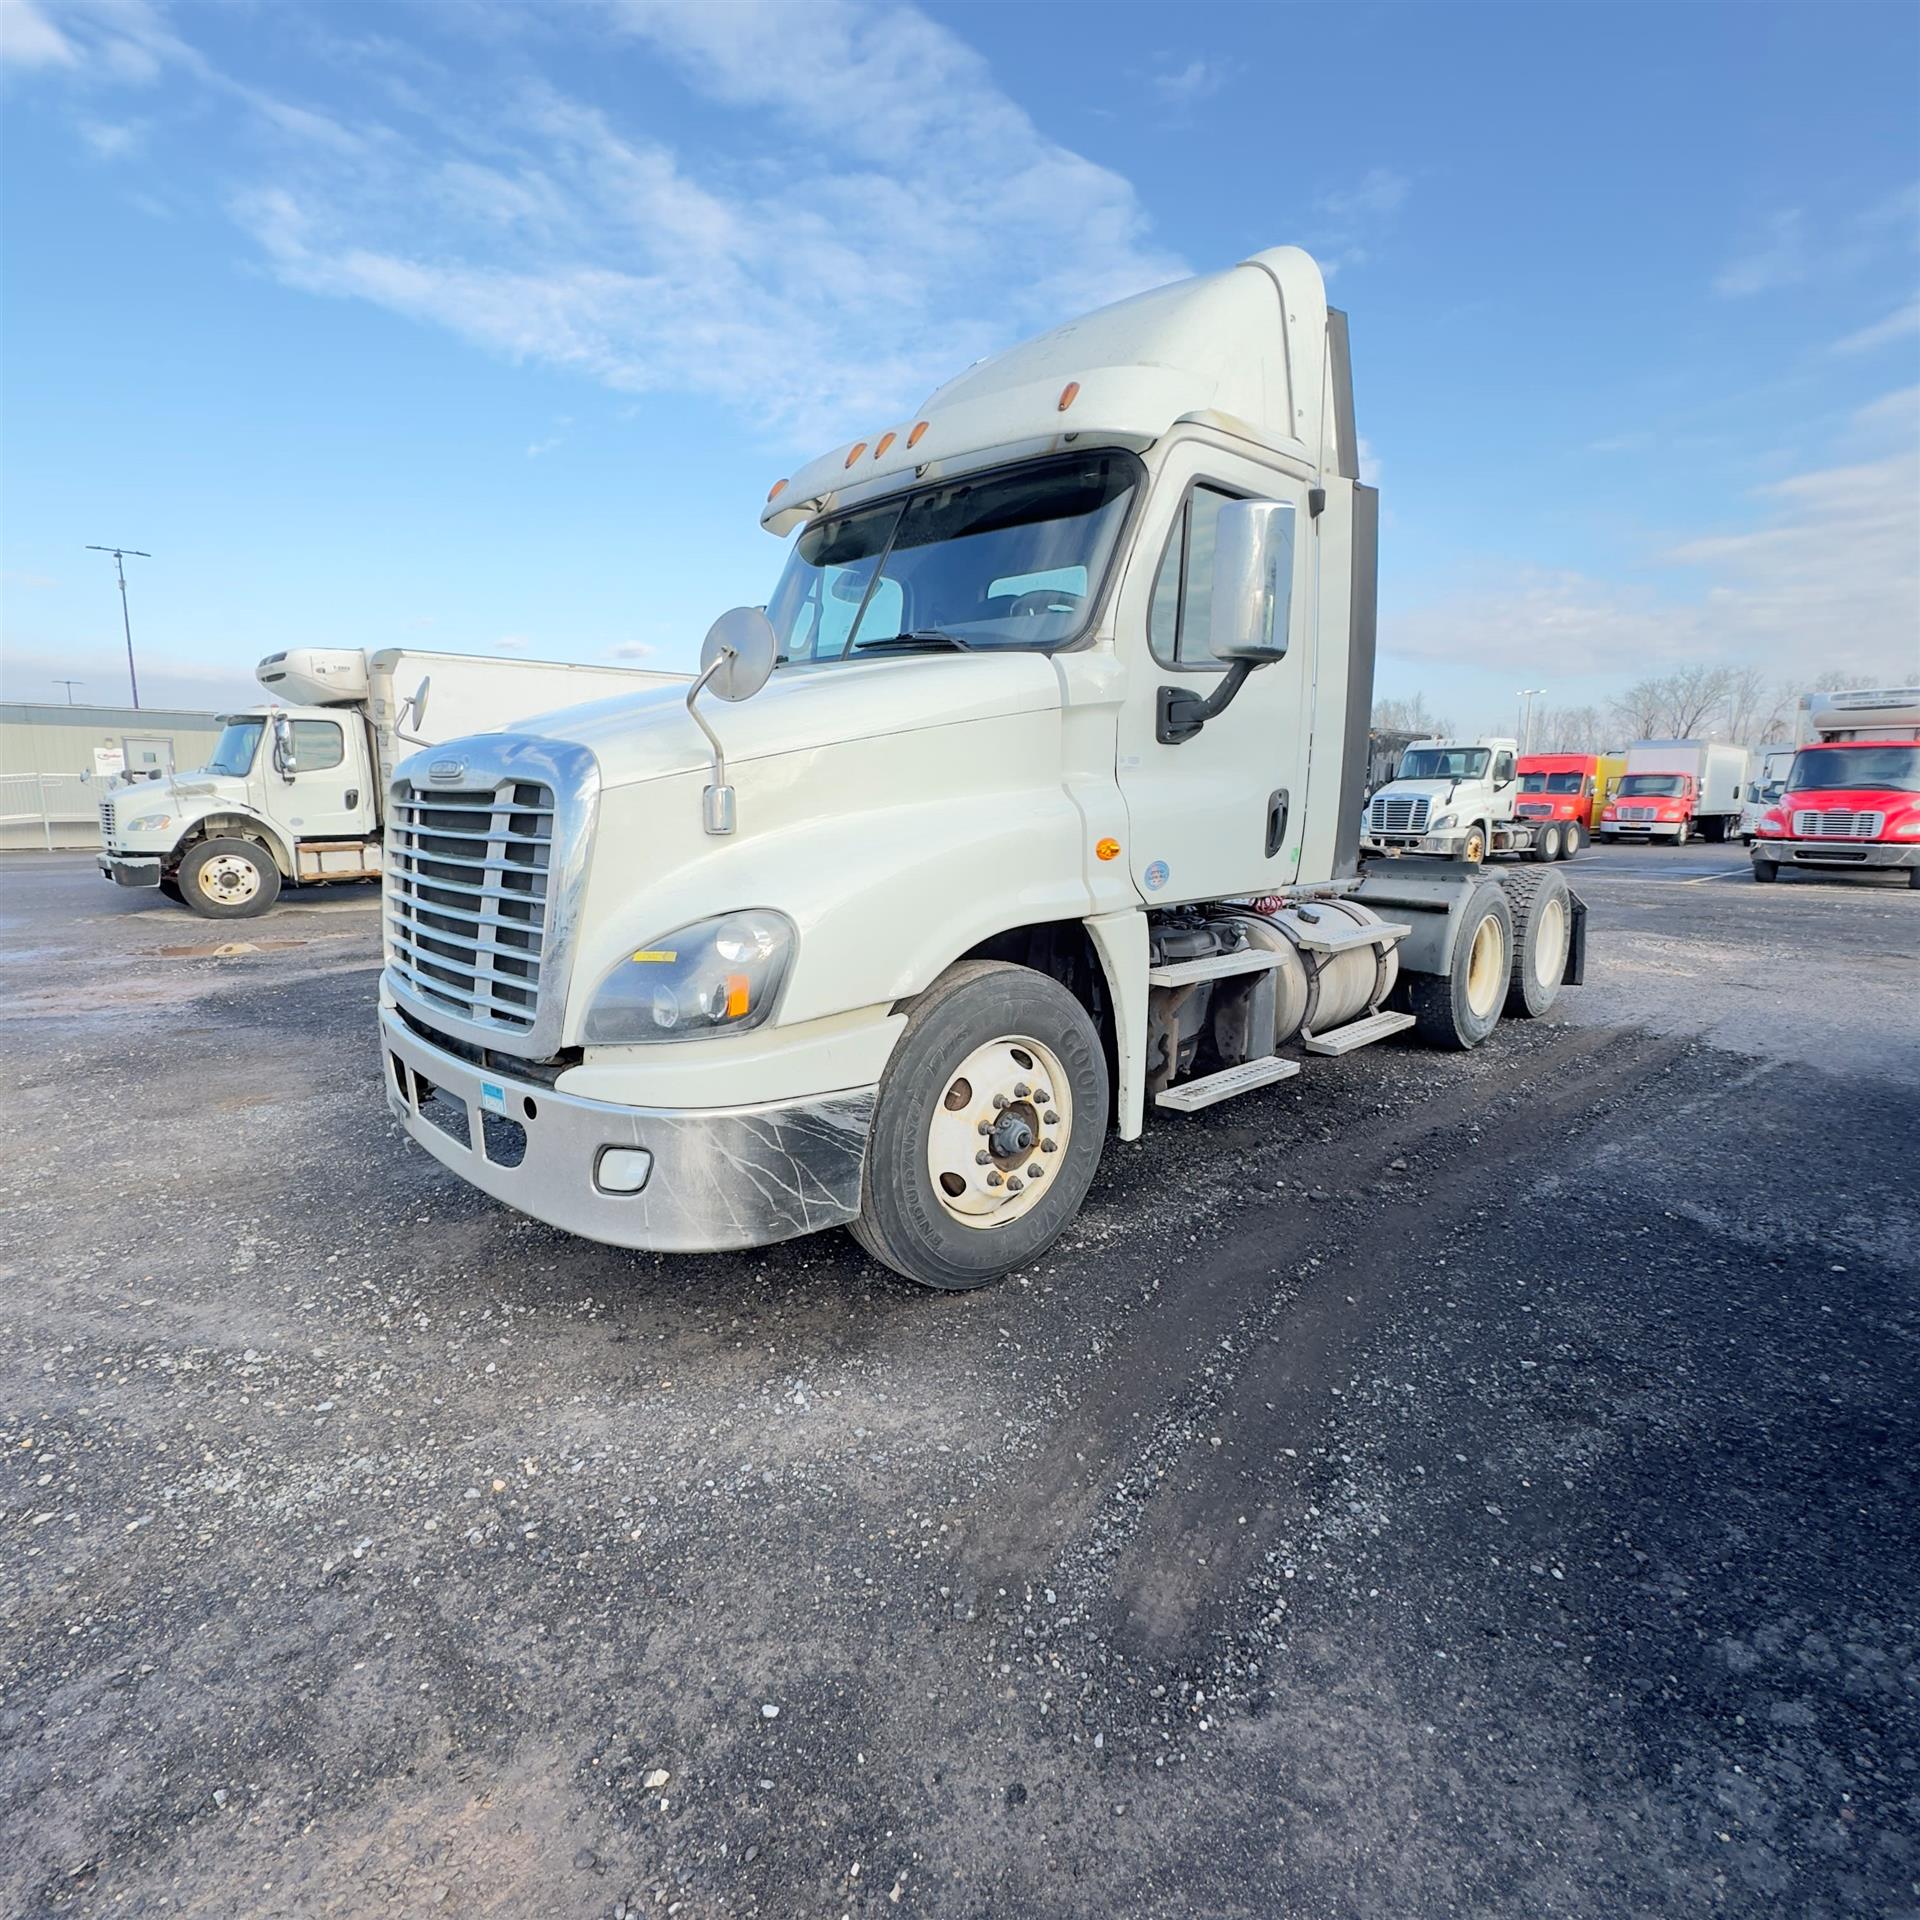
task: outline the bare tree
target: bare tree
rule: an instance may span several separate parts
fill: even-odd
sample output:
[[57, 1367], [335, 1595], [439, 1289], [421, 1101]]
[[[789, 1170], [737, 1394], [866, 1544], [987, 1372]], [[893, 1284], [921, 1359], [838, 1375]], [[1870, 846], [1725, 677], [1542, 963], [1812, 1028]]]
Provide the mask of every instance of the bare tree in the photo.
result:
[[1733, 676], [1729, 669], [1700, 663], [1678, 669], [1666, 678], [1668, 738], [1690, 738], [1701, 732], [1710, 718], [1726, 701]]
[[1765, 743], [1786, 733], [1785, 715], [1794, 697], [1786, 687], [1770, 682], [1760, 669], [1750, 666], [1727, 670], [1726, 704], [1728, 736], [1734, 742]]
[[1665, 682], [1658, 678], [1646, 678], [1632, 685], [1614, 700], [1609, 712], [1618, 733], [1625, 740], [1656, 738], [1665, 723], [1669, 705]]
[[1405, 733], [1418, 737], [1441, 737], [1450, 734], [1450, 722], [1429, 709], [1422, 692], [1416, 691], [1411, 696], [1375, 700], [1371, 723], [1378, 730]]
[[1825, 692], [1857, 690], [1873, 686], [1876, 682], [1869, 676], [1830, 669], [1816, 678], [1811, 683], [1812, 690]]

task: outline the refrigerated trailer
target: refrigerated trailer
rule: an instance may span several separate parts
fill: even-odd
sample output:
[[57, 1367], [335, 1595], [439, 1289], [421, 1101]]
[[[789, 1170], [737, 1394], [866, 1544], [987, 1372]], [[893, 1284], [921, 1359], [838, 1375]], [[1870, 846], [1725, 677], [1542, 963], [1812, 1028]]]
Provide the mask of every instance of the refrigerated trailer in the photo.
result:
[[[974, 1287], [1033, 1260], [1072, 1222], [1110, 1135], [1126, 1139], [1407, 1031], [1455, 1049], [1485, 1041], [1505, 1010], [1537, 1015], [1580, 970], [1585, 910], [1553, 867], [1491, 872], [1416, 855], [1375, 872], [1358, 857], [1373, 675], [1377, 493], [1359, 482], [1346, 327], [1307, 254], [1284, 247], [1110, 307], [972, 367], [904, 418], [876, 421], [770, 489], [761, 522], [793, 542], [765, 609], [739, 608], [714, 623], [692, 688], [649, 692], [408, 759], [391, 788], [380, 1028], [387, 1099], [410, 1136], [445, 1165], [509, 1206], [591, 1239], [664, 1252], [751, 1246], [841, 1224], [894, 1270], [933, 1287]], [[496, 898], [475, 881], [498, 866], [517, 886]]]
[[102, 874], [125, 887], [154, 887], [207, 918], [243, 918], [267, 912], [285, 885], [310, 886], [372, 878], [380, 871], [385, 815], [382, 803], [398, 761], [422, 745], [642, 687], [685, 685], [685, 676], [630, 669], [416, 651], [304, 648], [269, 654], [255, 672], [271, 703], [223, 716], [223, 730], [205, 766], [111, 791], [100, 807]]

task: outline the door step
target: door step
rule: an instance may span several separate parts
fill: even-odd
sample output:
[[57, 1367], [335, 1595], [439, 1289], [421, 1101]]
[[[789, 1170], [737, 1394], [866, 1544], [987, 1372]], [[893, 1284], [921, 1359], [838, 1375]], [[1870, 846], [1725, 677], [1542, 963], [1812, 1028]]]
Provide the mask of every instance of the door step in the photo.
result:
[[1231, 976], [1253, 974], [1270, 970], [1282, 964], [1284, 956], [1279, 951], [1262, 948], [1251, 948], [1233, 952], [1209, 955], [1150, 968], [1147, 975], [1150, 986], [1163, 987], [1183, 985]]
[[1415, 1024], [1415, 1015], [1404, 1012], [1382, 1011], [1324, 1034], [1303, 1036], [1305, 1051], [1318, 1055], [1342, 1055], [1410, 1028]]
[[1155, 1098], [1156, 1107], [1179, 1112], [1192, 1112], [1256, 1088], [1293, 1077], [1300, 1071], [1299, 1063], [1290, 1059], [1269, 1056], [1246, 1062], [1201, 1078], [1184, 1082], [1160, 1092]]

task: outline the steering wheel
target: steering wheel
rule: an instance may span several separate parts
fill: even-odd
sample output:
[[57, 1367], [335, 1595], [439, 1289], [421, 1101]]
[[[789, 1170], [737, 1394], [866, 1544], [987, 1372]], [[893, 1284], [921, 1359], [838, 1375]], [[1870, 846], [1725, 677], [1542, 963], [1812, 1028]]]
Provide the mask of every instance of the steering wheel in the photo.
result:
[[1061, 588], [1051, 587], [1026, 591], [1016, 596], [1007, 612], [1007, 617], [1037, 617], [1052, 613], [1074, 613], [1081, 605], [1084, 597]]

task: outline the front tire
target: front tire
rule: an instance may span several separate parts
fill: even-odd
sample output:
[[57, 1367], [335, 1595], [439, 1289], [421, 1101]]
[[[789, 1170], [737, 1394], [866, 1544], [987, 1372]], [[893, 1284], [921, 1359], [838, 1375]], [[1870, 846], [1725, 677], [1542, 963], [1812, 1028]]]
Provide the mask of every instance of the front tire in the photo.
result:
[[211, 919], [238, 919], [265, 914], [280, 892], [281, 876], [272, 855], [257, 841], [236, 838], [202, 841], [193, 847], [179, 865], [178, 880], [184, 901], [194, 912]]
[[1500, 884], [1490, 882], [1477, 891], [1463, 913], [1448, 975], [1411, 975], [1407, 998], [1415, 1019], [1415, 1030], [1428, 1044], [1452, 1050], [1470, 1050], [1489, 1036], [1497, 1025], [1510, 984], [1514, 931], [1512, 912]]
[[1476, 825], [1468, 833], [1462, 845], [1461, 856], [1465, 863], [1473, 865], [1482, 864], [1485, 858], [1487, 843], [1485, 830]]
[[964, 1290], [987, 1284], [1039, 1257], [1076, 1216], [1098, 1165], [1108, 1121], [1109, 1076], [1100, 1034], [1086, 1011], [1058, 981], [1031, 969], [999, 962], [967, 961], [950, 968], [917, 1000], [881, 1079], [863, 1176], [861, 1211], [851, 1230], [868, 1254], [908, 1279], [941, 1290]]
[[1777, 881], [1779, 873], [1779, 863], [1764, 859], [1753, 859], [1752, 864], [1752, 877], [1757, 882], [1769, 883]]

